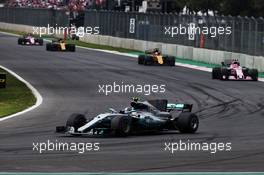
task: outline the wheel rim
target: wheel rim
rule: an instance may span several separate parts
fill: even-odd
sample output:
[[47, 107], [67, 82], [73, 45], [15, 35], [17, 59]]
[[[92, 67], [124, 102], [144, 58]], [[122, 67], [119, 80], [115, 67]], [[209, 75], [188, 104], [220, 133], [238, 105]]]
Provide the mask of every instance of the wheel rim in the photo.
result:
[[192, 118], [191, 122], [190, 123], [191, 126], [193, 130], [196, 130], [198, 127], [198, 120], [196, 118]]
[[126, 129], [124, 131], [125, 133], [129, 133], [130, 129], [130, 125], [128, 124], [127, 123]]
[[130, 130], [130, 125], [128, 120], [125, 120], [124, 124], [123, 125], [123, 129], [124, 133], [128, 133]]

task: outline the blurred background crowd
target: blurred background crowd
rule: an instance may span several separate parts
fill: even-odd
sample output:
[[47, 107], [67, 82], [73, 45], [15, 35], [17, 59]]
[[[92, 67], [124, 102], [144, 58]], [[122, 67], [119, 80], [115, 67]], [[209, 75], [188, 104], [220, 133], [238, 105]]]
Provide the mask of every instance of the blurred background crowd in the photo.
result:
[[79, 12], [85, 10], [85, 9], [110, 10], [141, 12], [151, 12], [174, 13], [197, 14], [201, 13], [207, 15], [211, 15], [218, 14], [216, 15], [248, 16], [252, 16], [257, 17], [264, 16], [264, 0], [0, 0], [0, 5], [2, 1], [2, 3], [9, 7], [21, 7], [40, 8], [61, 9], [65, 9], [71, 11]]
[[[47, 8], [60, 10], [61, 9], [66, 9], [72, 11], [82, 11], [88, 8], [92, 5], [94, 1], [92, 0], [9, 0], [6, 2], [6, 6], [11, 7], [18, 7], [37, 8]], [[96, 0], [95, 2], [97, 6], [101, 6], [105, 0]]]

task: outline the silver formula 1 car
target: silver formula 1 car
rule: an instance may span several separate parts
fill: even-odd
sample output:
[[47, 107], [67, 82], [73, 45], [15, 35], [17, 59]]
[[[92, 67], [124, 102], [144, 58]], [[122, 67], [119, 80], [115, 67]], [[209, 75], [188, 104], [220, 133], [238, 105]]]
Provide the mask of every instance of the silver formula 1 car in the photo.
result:
[[166, 100], [155, 100], [143, 101], [133, 100], [130, 106], [118, 112], [110, 107], [110, 112], [101, 114], [89, 120], [82, 114], [72, 114], [67, 121], [65, 126], [60, 126], [56, 127], [56, 132], [60, 132], [65, 133], [68, 135], [80, 135], [109, 134], [113, 134], [117, 136], [126, 136], [135, 133], [149, 132], [153, 132], [171, 130], [178, 130], [182, 133], [194, 133], [197, 131], [199, 123], [198, 117], [192, 112], [192, 104], [174, 104], [170, 103]]

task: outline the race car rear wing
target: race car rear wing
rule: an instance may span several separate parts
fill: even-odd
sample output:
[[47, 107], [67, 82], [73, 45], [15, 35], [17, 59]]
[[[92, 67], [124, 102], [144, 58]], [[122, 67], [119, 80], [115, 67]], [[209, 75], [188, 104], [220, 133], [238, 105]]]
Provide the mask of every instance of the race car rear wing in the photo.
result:
[[145, 54], [154, 54], [152, 53], [159, 52], [157, 53], [161, 54], [161, 51], [157, 48], [153, 48], [155, 49], [150, 49], [145, 51]]
[[176, 110], [186, 112], [191, 112], [192, 110], [193, 104], [178, 104], [168, 103], [167, 106], [167, 110], [169, 111]]

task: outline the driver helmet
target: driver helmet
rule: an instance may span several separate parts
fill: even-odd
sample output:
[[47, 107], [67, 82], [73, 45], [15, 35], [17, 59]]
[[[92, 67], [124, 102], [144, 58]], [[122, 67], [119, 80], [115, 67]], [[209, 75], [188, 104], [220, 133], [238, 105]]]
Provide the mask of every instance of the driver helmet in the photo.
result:
[[137, 97], [133, 97], [131, 103], [130, 104], [133, 110], [135, 107], [135, 105], [136, 107], [139, 100], [139, 98]]
[[132, 99], [132, 103], [133, 102], [137, 103], [139, 100], [139, 98], [137, 97], [133, 97]]
[[156, 48], [155, 47], [154, 52], [157, 56], [158, 55], [160, 54], [159, 50], [160, 49]]
[[238, 66], [240, 66], [240, 64], [238, 60], [239, 59], [235, 59], [233, 60], [233, 64], [234, 64]]
[[60, 38], [58, 41], [61, 43], [64, 43], [65, 42], [64, 39]]

